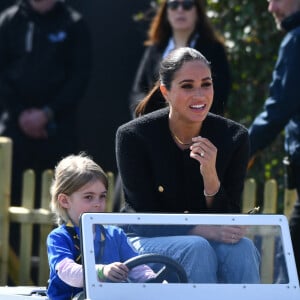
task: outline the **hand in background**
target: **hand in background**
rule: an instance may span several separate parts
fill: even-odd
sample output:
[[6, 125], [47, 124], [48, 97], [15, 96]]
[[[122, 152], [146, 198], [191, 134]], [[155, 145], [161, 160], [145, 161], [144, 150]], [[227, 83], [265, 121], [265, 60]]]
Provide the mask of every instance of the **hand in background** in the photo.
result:
[[24, 134], [34, 139], [46, 139], [48, 136], [47, 132], [46, 127], [48, 121], [47, 117], [42, 109], [37, 109], [34, 108], [25, 110], [20, 114], [19, 119], [19, 125]]

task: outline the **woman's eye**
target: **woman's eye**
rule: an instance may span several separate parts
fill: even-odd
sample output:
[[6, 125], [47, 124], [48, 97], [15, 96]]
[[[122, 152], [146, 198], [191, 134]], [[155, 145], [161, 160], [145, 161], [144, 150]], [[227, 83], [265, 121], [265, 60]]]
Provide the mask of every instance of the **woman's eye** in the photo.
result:
[[202, 84], [202, 87], [208, 87], [212, 86], [212, 82], [206, 82]]
[[186, 89], [192, 89], [193, 87], [193, 85], [191, 84], [183, 84], [181, 87], [181, 88]]

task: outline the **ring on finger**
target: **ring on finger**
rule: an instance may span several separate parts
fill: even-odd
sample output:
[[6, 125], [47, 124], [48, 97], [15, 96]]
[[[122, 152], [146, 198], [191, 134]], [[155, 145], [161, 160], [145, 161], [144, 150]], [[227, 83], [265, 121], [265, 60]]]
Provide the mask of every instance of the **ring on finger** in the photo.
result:
[[231, 244], [234, 244], [235, 240], [235, 234], [232, 234], [231, 239]]
[[204, 157], [204, 152], [202, 152], [204, 151], [200, 152], [200, 157]]

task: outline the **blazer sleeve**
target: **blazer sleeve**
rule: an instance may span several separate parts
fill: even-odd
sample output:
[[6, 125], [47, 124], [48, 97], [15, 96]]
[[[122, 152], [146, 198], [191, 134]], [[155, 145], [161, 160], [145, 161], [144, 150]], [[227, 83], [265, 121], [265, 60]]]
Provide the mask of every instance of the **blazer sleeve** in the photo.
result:
[[289, 34], [282, 43], [280, 49], [278, 57], [273, 74], [269, 90], [269, 96], [265, 102], [263, 111], [256, 117], [249, 129], [251, 145], [251, 156], [269, 145], [284, 128], [287, 125], [291, 118], [295, 118], [291, 122], [291, 127], [295, 127], [295, 124], [297, 124], [300, 112], [300, 104], [299, 100], [300, 90], [299, 80], [300, 70], [300, 35], [296, 36], [293, 36]]
[[147, 148], [143, 140], [142, 134], [139, 134], [128, 126], [124, 127], [121, 126], [118, 130], [116, 136], [116, 157], [118, 170], [122, 180], [125, 199], [127, 204], [136, 211], [141, 212], [160, 212], [160, 206], [156, 199], [155, 189], [153, 177], [148, 171], [152, 169], [148, 165], [152, 163], [147, 155]]

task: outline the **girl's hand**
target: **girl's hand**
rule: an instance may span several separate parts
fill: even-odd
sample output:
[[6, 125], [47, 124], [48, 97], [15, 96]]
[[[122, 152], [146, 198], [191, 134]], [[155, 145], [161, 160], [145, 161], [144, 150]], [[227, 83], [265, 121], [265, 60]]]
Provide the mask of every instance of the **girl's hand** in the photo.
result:
[[103, 269], [103, 273], [106, 279], [107, 279], [113, 282], [119, 282], [126, 281], [128, 276], [129, 269], [122, 263], [118, 262], [116, 262], [106, 265], [104, 265]]

